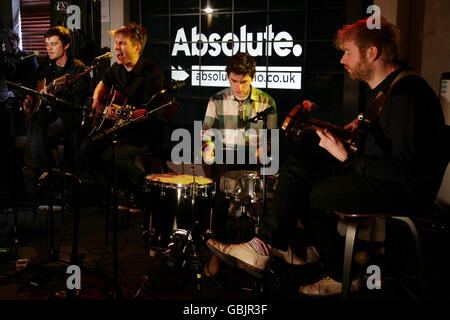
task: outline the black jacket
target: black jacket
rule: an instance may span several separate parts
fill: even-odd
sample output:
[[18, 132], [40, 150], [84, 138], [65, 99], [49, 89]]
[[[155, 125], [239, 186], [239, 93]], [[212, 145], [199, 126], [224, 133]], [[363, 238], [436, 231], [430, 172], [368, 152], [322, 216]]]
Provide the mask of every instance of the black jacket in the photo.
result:
[[[371, 127], [362, 152], [355, 155], [349, 160], [348, 165], [352, 166], [361, 174], [379, 179], [387, 180], [403, 185], [412, 196], [433, 201], [436, 196], [447, 164], [444, 136], [445, 124], [442, 109], [435, 93], [423, 78], [416, 76], [406, 76], [396, 83], [391, 93], [385, 102], [377, 120]], [[402, 69], [398, 69], [390, 74], [386, 79], [375, 88], [367, 92], [366, 96], [367, 108], [371, 105], [379, 91], [387, 92], [391, 83]]]

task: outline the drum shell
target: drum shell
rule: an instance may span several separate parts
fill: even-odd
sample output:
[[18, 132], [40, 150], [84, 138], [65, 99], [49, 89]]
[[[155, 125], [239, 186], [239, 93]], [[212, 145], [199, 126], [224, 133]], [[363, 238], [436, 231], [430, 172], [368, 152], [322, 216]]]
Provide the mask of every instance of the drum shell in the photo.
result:
[[145, 189], [147, 196], [148, 203], [152, 216], [152, 227], [165, 238], [169, 237], [175, 229], [193, 230], [195, 225], [195, 232], [202, 232], [209, 228], [210, 217], [210, 213], [215, 192], [215, 186], [213, 181], [205, 184], [193, 184], [169, 183], [156, 180], [147, 179]]
[[[228, 171], [223, 174], [220, 179], [220, 190], [225, 193], [225, 196], [237, 202], [250, 203], [248, 202], [254, 203], [262, 200], [263, 188], [263, 176], [259, 175], [257, 171], [237, 170], [235, 171]], [[272, 176], [266, 176], [266, 197], [271, 198], [276, 188], [278, 177], [279, 176], [276, 175]]]

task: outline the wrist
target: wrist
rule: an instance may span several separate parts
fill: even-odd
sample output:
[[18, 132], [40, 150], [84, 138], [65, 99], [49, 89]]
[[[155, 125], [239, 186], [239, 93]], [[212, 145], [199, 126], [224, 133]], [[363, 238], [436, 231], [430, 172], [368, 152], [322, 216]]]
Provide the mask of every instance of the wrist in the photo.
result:
[[351, 161], [353, 154], [351, 152], [347, 152], [347, 156], [346, 157], [341, 163], [345, 165], [347, 164]]

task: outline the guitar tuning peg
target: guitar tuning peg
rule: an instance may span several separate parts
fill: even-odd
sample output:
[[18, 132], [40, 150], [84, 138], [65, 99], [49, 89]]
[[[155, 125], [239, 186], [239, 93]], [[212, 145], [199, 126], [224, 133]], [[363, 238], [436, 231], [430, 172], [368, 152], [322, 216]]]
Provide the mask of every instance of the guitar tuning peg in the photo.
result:
[[311, 108], [311, 103], [312, 105], [311, 101], [307, 100], [304, 100], [302, 104], [306, 109], [310, 110]]

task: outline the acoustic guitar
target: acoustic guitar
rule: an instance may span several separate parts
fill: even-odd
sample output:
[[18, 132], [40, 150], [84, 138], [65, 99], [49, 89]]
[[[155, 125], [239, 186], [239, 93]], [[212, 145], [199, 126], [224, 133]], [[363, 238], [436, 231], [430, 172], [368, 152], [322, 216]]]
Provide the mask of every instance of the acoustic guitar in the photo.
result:
[[[365, 132], [359, 129], [353, 132], [344, 128], [325, 121], [320, 120], [312, 117], [312, 111], [316, 110], [318, 107], [315, 103], [305, 99], [301, 105], [296, 105], [290, 112], [283, 123], [282, 128], [286, 133], [287, 135], [296, 136], [300, 136], [300, 134], [306, 130], [327, 129], [334, 133], [337, 136], [347, 145], [349, 150], [355, 153], [359, 150], [362, 145], [365, 136]], [[363, 121], [362, 117], [358, 117], [359, 121]]]
[[[67, 84], [69, 75], [68, 73], [64, 74], [64, 75], [53, 80], [47, 84], [46, 82], [46, 78], [42, 79], [42, 80], [37, 82], [36, 89], [37, 92], [41, 92], [45, 87], [47, 94], [51, 95], [55, 94], [57, 90], [61, 88]], [[34, 113], [35, 113], [40, 109], [42, 105], [44, 100], [41, 96], [37, 96], [32, 108], [25, 109], [25, 120], [28, 121]]]
[[108, 128], [114, 127], [125, 121], [139, 117], [146, 113], [147, 109], [140, 109], [136, 110], [136, 108], [127, 104], [127, 97], [112, 87], [111, 88], [108, 93], [103, 96], [100, 102], [100, 107], [98, 113], [93, 118], [91, 128], [90, 137], [95, 132]]

